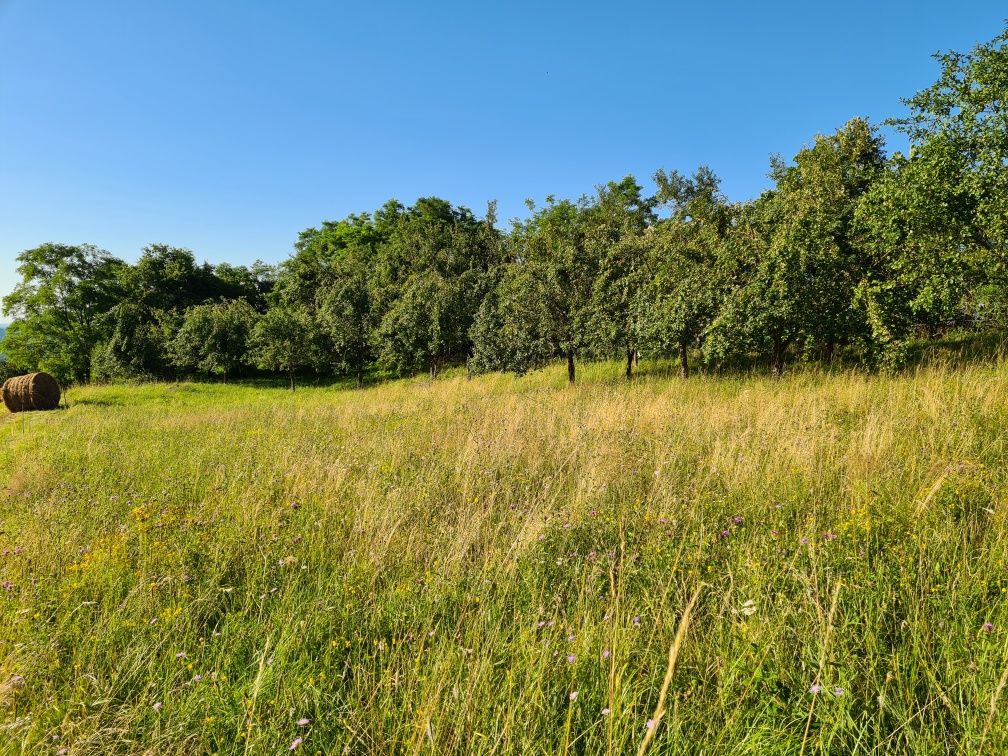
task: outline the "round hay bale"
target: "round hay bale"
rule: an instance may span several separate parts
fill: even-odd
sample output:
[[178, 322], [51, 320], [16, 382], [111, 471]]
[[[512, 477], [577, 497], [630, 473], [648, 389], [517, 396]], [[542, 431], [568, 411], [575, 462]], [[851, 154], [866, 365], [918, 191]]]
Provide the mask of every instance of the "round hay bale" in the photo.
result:
[[0, 389], [4, 403], [11, 412], [17, 412], [33, 410], [48, 410], [55, 409], [59, 404], [61, 393], [58, 383], [52, 376], [44, 372], [37, 372], [8, 379]]

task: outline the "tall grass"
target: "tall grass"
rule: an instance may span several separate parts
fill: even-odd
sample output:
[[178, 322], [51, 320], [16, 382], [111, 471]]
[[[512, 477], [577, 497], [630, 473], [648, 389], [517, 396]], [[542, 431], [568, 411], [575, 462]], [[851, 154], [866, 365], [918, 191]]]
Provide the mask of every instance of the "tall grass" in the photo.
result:
[[185, 384], [74, 389], [67, 410], [7, 417], [0, 427], [0, 548], [0, 745], [8, 752], [92, 754], [303, 753], [634, 753], [703, 753], [1002, 753], [1008, 750], [1008, 716], [1002, 694], [1008, 668], [1007, 428], [1008, 365], [930, 368], [902, 378], [799, 372], [777, 383], [756, 377], [618, 380], [620, 366], [601, 364], [583, 368], [573, 389], [559, 369], [528, 376], [403, 381], [358, 391]]

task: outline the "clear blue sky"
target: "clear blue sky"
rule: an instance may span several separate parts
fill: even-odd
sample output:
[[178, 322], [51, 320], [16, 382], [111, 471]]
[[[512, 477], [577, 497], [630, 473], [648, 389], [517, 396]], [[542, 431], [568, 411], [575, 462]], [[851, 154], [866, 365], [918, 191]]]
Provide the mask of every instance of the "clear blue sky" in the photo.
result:
[[934, 81], [937, 67], [929, 55], [939, 49], [965, 49], [1000, 32], [1008, 7], [1002, 2], [850, 1], [842, 3], [668, 2], [293, 2], [0, 0], [0, 294], [14, 286], [16, 253], [46, 241], [91, 242], [129, 260], [148, 242], [190, 247], [201, 261], [277, 262], [288, 255], [299, 229], [376, 207], [392, 196], [408, 204], [421, 195], [440, 195], [482, 214], [487, 199], [498, 198], [501, 220], [523, 214], [524, 197], [577, 196], [629, 172], [647, 180], [657, 166], [688, 171], [706, 162], [723, 178], [723, 189], [732, 199], [747, 199], [765, 188], [769, 154], [792, 155], [817, 132], [831, 131], [856, 114], [879, 120], [903, 111], [899, 99]]

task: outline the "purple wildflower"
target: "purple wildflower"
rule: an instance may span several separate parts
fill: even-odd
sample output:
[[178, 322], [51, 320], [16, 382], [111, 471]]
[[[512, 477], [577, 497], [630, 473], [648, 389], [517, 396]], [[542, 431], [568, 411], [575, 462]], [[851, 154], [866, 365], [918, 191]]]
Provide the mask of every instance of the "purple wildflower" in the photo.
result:
[[745, 519], [741, 516], [737, 515], [731, 518], [731, 523], [736, 526], [742, 525]]
[[302, 718], [298, 720], [297, 720], [296, 724], [301, 727], [304, 727], [310, 724], [310, 719], [306, 718]]
[[8, 591], [12, 591], [15, 587], [13, 583], [9, 580], [4, 580], [2, 584], [0, 584], [4, 590]]
[[725, 529], [720, 532], [720, 536], [723, 538], [728, 538], [731, 534], [729, 530]]
[[608, 649], [604, 649], [602, 652], [602, 659], [606, 659], [610, 658], [611, 653]]
[[653, 730], [655, 726], [655, 720], [653, 719], [649, 719], [646, 723], [646, 729], [651, 730]]
[[843, 696], [845, 691], [842, 687], [837, 686], [833, 688], [833, 692], [834, 696], [838, 697]]
[[994, 626], [990, 621], [983, 623], [982, 630], [988, 634], [994, 630]]
[[303, 741], [302, 737], [299, 736], [294, 739], [289, 748], [289, 751], [294, 751], [298, 749], [301, 745]]
[[152, 708], [155, 712], [162, 710], [163, 706], [162, 702], [159, 701], [152, 704]]
[[567, 662], [570, 664], [574, 664], [576, 660], [576, 656], [574, 654], [570, 654], [565, 658], [567, 658]]
[[809, 692], [815, 695], [819, 694], [823, 688], [817, 682], [809, 688]]
[[640, 616], [634, 616], [632, 619], [632, 623], [635, 627], [640, 625]]

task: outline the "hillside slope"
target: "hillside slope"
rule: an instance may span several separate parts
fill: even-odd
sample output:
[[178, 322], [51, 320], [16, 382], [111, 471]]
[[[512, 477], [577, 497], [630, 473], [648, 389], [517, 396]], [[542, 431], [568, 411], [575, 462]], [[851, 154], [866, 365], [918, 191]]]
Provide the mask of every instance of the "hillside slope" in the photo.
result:
[[[611, 380], [619, 366], [591, 366], [583, 384], [568, 389], [563, 373], [398, 382], [358, 391], [188, 384], [73, 389], [68, 410], [20, 416], [0, 426], [3, 530], [0, 575], [1, 736], [10, 747], [92, 753], [280, 753], [292, 746], [311, 753], [628, 753], [654, 728], [651, 753], [1002, 752], [1008, 747], [1008, 715], [998, 699], [1008, 649], [1005, 428], [1008, 423], [1008, 364], [952, 370], [933, 367], [907, 378], [798, 374], [779, 382], [761, 379]], [[660, 716], [655, 712], [676, 630], [688, 600], [699, 591]]]

